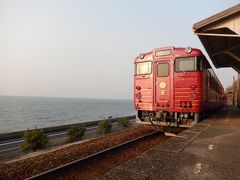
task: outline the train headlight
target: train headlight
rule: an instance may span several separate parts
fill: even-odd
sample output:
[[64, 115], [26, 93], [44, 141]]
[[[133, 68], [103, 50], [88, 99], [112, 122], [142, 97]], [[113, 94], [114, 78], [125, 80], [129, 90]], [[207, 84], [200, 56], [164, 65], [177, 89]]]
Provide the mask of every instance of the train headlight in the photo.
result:
[[137, 93], [136, 96], [136, 97], [139, 101], [141, 98], [141, 93]]
[[187, 54], [192, 52], [192, 48], [190, 47], [186, 47], [185, 49], [185, 53], [187, 53]]
[[140, 86], [136, 86], [137, 91], [138, 90], [141, 90], [141, 87]]
[[144, 53], [140, 53], [139, 56], [140, 59], [142, 59], [146, 56], [145, 55]]

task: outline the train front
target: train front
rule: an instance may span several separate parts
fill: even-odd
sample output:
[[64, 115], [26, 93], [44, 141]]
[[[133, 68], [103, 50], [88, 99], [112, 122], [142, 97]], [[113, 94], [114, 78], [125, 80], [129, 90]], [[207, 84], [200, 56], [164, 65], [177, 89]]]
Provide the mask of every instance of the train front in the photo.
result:
[[199, 120], [202, 109], [202, 101], [206, 95], [203, 91], [206, 91], [205, 83], [201, 83], [206, 79], [202, 79], [203, 69], [205, 59], [201, 51], [197, 49], [187, 48], [182, 48], [168, 47], [166, 48], [158, 48], [149, 53], [142, 54], [135, 59], [134, 93], [134, 104], [137, 114], [136, 114], [138, 122], [157, 125], [172, 126], [190, 126]]

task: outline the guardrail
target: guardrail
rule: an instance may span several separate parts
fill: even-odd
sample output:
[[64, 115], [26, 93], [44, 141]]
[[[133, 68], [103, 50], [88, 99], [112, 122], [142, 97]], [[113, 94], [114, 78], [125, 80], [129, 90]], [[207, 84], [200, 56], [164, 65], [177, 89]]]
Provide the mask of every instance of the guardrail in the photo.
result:
[[[89, 126], [98, 125], [99, 122], [106, 119], [102, 119], [100, 120], [90, 121], [77, 123], [64, 125], [58, 126], [49, 127], [43, 128], [39, 128], [42, 129], [44, 133], [49, 133], [61, 131], [64, 131], [71, 127], [71, 126], [83, 124], [86, 126]], [[9, 141], [7, 140], [22, 138], [24, 133], [24, 131], [19, 131], [15, 132], [12, 132], [8, 133], [0, 134], [0, 141]], [[112, 121], [110, 122], [115, 122], [119, 120], [117, 119], [124, 118], [132, 119], [136, 118], [135, 114], [134, 116], [129, 116], [113, 118], [107, 118]]]

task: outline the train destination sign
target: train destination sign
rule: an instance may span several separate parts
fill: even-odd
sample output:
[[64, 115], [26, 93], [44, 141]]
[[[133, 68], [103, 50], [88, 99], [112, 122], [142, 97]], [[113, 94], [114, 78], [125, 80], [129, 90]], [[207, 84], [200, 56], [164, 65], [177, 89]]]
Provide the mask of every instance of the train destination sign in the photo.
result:
[[169, 49], [165, 50], [160, 50], [155, 52], [155, 55], [156, 57], [163, 56], [171, 55], [171, 50]]

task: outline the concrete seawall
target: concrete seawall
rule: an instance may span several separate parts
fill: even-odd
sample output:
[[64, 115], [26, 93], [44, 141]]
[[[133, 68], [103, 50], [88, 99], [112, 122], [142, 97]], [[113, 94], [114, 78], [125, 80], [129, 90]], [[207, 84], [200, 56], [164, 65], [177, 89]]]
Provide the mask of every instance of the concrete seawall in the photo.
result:
[[[83, 125], [87, 126], [91, 126], [98, 125], [99, 122], [103, 120], [95, 120], [97, 121], [92, 121], [77, 123], [64, 125], [49, 127], [43, 128], [39, 128], [42, 129], [44, 133], [51, 133], [61, 131], [65, 131], [72, 126], [77, 125], [83, 124]], [[8, 141], [8, 140], [21, 138], [23, 137], [24, 131], [19, 131], [15, 132], [12, 132], [8, 133], [0, 134], [0, 141]], [[130, 119], [134, 119], [136, 118], [135, 114], [134, 116], [129, 116], [114, 118], [110, 118], [108, 119], [112, 121], [110, 122], [116, 122], [121, 118], [128, 118], [130, 121]]]

